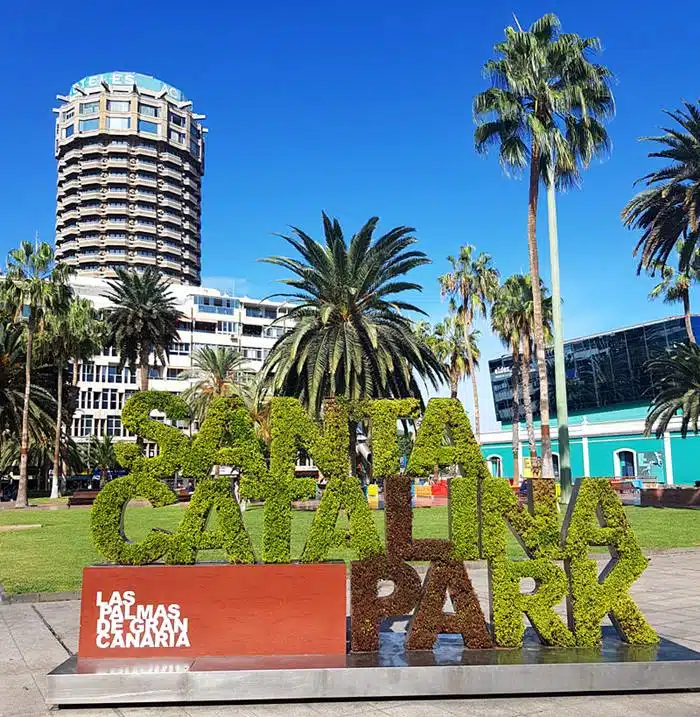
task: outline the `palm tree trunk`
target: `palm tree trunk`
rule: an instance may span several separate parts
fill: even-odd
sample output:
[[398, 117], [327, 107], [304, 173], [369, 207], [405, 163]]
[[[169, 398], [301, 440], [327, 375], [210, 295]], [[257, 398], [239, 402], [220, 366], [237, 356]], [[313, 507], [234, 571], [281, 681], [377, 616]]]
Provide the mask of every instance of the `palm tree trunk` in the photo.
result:
[[458, 399], [458, 388], [459, 376], [453, 361], [453, 365], [451, 366], [450, 379], [450, 395], [451, 399]]
[[142, 356], [139, 368], [140, 380], [140, 391], [148, 391], [149, 383], [148, 368], [148, 358], [144, 359]]
[[514, 485], [519, 485], [520, 481], [519, 448], [520, 397], [519, 396], [519, 371], [520, 357], [516, 346], [513, 352], [512, 387], [513, 393], [512, 416], [512, 442], [513, 464], [513, 481]]
[[28, 492], [28, 462], [29, 440], [29, 409], [31, 382], [31, 372], [33, 337], [33, 328], [30, 323], [27, 328], [24, 399], [22, 417], [21, 441], [20, 456], [20, 472], [18, 490], [15, 507], [20, 508], [28, 507], [27, 490]]
[[64, 368], [62, 359], [59, 359], [58, 366], [57, 395], [57, 410], [53, 462], [53, 473], [51, 491], [51, 498], [59, 498], [60, 473], [61, 467], [60, 454], [62, 426], [63, 383], [63, 372]]
[[567, 394], [560, 284], [559, 273], [558, 232], [556, 203], [556, 190], [553, 171], [550, 166], [547, 194], [552, 292], [553, 341], [554, 349], [555, 393], [557, 420], [559, 463], [560, 500], [564, 504], [568, 504], [572, 488]]
[[542, 478], [553, 478], [553, 473], [549, 419], [549, 398], [543, 323], [538, 252], [536, 232], [536, 225], [540, 172], [540, 153], [537, 144], [533, 141], [530, 171], [528, 211], [528, 248], [533, 300], [533, 316], [536, 358], [540, 388], [540, 410], [541, 432], [542, 462]]
[[696, 344], [696, 341], [692, 326], [690, 308], [690, 304], [689, 291], [686, 289], [683, 293], [683, 302], [685, 326], [687, 331], [690, 343]]
[[466, 345], [466, 350], [470, 375], [472, 384], [473, 396], [474, 424], [474, 433], [476, 441], [480, 444], [480, 415], [479, 408], [478, 391], [473, 354], [470, 339], [471, 317], [468, 312], [464, 311], [464, 338]]
[[530, 459], [537, 457], [537, 450], [535, 436], [533, 412], [532, 408], [530, 378], [531, 356], [530, 341], [529, 337], [524, 337], [523, 342], [523, 359], [520, 366], [522, 382], [523, 400], [525, 410], [526, 422], [526, 427], [528, 438]]
[[79, 362], [77, 357], [73, 357], [73, 362], [72, 385], [77, 387], [79, 378]]

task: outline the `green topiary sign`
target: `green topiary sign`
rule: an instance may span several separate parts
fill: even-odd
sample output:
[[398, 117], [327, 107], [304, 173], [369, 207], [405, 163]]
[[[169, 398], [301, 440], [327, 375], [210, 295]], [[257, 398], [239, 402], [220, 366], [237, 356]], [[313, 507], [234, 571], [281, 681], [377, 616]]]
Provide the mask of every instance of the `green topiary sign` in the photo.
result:
[[[578, 483], [563, 526], [560, 531], [553, 481], [530, 480], [529, 508], [521, 508], [507, 480], [491, 477], [461, 404], [455, 399], [431, 399], [421, 417], [418, 402], [410, 399], [348, 402], [338, 399], [325, 402], [323, 426], [312, 420], [295, 398], [273, 398], [271, 409], [272, 438], [268, 466], [247, 410], [235, 399], [215, 398], [197, 435], [192, 440], [175, 427], [150, 418], [155, 409], [174, 421], [188, 418], [188, 409], [181, 399], [165, 392], [142, 392], [127, 400], [121, 419], [127, 430], [158, 445], [158, 456], [147, 459], [135, 444], [118, 444], [118, 459], [131, 472], [108, 483], [97, 496], [92, 512], [91, 531], [96, 546], [111, 563], [141, 566], [161, 560], [171, 565], [194, 564], [199, 550], [221, 549], [230, 563], [256, 563], [256, 556], [228, 479], [211, 476], [214, 465], [230, 465], [239, 468], [241, 495], [264, 503], [261, 563], [291, 562], [292, 502], [315, 496], [315, 481], [296, 477], [295, 466], [300, 449], [311, 456], [328, 483], [313, 519], [301, 562], [323, 562], [340, 541], [350, 546], [359, 558], [351, 564], [351, 624], [353, 651], [377, 650], [381, 618], [413, 611], [407, 634], [407, 649], [430, 649], [439, 633], [460, 633], [469, 648], [521, 646], [527, 617], [543, 644], [554, 646], [594, 646], [601, 642], [601, 622], [608, 615], [622, 638], [633, 644], [654, 644], [659, 640], [628, 593], [647, 565], [620, 502], [606, 479], [585, 478]], [[411, 479], [431, 474], [436, 467], [458, 466], [458, 476], [449, 480], [449, 540], [412, 538]], [[145, 498], [156, 508], [176, 501], [176, 495], [161, 481], [176, 473], [197, 480], [194, 494], [175, 533], [153, 531], [140, 542], [128, 541], [122, 521], [130, 499]], [[375, 477], [385, 481], [386, 545], [379, 536], [358, 478], [351, 473], [350, 432], [359, 420], [368, 424]], [[463, 561], [484, 558], [488, 563], [491, 613], [488, 626]], [[405, 475], [400, 475], [397, 421], [421, 419]], [[607, 546], [614, 558], [599, 577], [596, 561], [589, 559], [589, 546]], [[528, 555], [523, 561], [509, 559], [505, 541], [510, 530]], [[391, 580], [395, 586], [390, 596], [378, 597], [378, 581]], [[423, 582], [410, 562], [431, 563]], [[533, 578], [536, 587], [533, 593], [522, 593], [521, 578]], [[562, 619], [554, 608], [566, 598], [569, 620]], [[337, 521], [342, 510], [348, 516], [349, 530], [339, 531]], [[453, 599], [455, 613], [442, 612], [447, 594]], [[211, 511], [217, 511], [216, 529], [207, 528]]]

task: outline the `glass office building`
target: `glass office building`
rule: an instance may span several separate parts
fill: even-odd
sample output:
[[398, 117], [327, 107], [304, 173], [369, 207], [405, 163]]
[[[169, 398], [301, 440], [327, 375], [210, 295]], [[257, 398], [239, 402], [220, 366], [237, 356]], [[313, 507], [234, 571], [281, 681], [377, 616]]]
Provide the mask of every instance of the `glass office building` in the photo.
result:
[[[684, 440], [679, 431], [680, 418], [676, 418], [662, 436], [645, 435], [645, 421], [650, 401], [658, 384], [658, 377], [648, 370], [646, 362], [664, 353], [673, 344], [688, 341], [684, 320], [680, 317], [650, 322], [642, 325], [568, 341], [564, 346], [569, 414], [571, 466], [574, 479], [584, 476], [615, 477], [635, 477], [660, 484], [680, 484], [691, 485], [700, 480], [700, 437], [690, 433]], [[488, 362], [496, 414], [503, 429], [481, 434], [482, 452], [492, 473], [511, 478], [514, 474], [515, 459], [512, 441], [512, 360], [509, 355]], [[553, 353], [550, 348], [547, 354], [553, 456], [556, 474], [559, 460], [557, 440]], [[523, 411], [520, 417], [520, 439], [517, 443], [517, 456], [521, 476], [527, 476], [529, 451]], [[539, 454], [539, 378], [534, 359], [529, 370], [533, 411], [535, 416], [537, 449]], [[700, 316], [691, 316], [694, 333], [700, 337]]]
[[[569, 413], [575, 414], [641, 403], [649, 404], [658, 379], [644, 367], [650, 359], [662, 354], [675, 343], [687, 342], [688, 338], [683, 318], [670, 318], [637, 326], [569, 341], [564, 346]], [[489, 361], [490, 376], [497, 420], [502, 423], [510, 423], [512, 419], [512, 357], [508, 355]], [[553, 351], [550, 347], [546, 352], [549, 387], [550, 414], [556, 415]], [[530, 382], [534, 416], [539, 416], [540, 383], [534, 359], [530, 368]], [[695, 333], [700, 337], [700, 315], [694, 315], [691, 319]]]

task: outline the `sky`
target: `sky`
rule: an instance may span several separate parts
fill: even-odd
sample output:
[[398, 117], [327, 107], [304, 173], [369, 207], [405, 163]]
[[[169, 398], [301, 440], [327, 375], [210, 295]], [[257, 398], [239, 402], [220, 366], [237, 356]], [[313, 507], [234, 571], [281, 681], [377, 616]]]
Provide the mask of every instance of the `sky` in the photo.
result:
[[[379, 216], [384, 231], [401, 224], [415, 227], [418, 245], [434, 261], [411, 276], [425, 288], [415, 300], [437, 321], [448, 311], [438, 291], [437, 277], [448, 269], [446, 257], [467, 242], [490, 254], [503, 277], [528, 270], [526, 237], [527, 185], [522, 179], [505, 177], [495, 156], [477, 156], [473, 147], [472, 98], [487, 86], [480, 70], [514, 16], [525, 26], [546, 12], [557, 12], [565, 31], [600, 36], [605, 50], [600, 59], [614, 71], [617, 114], [608, 127], [614, 145], [610, 158], [589, 168], [582, 187], [559, 198], [559, 235], [565, 338], [572, 338], [675, 314], [677, 308], [646, 300], [653, 280], [636, 275], [632, 251], [637, 237], [621, 225], [620, 211], [634, 193], [633, 182], [655, 166], [639, 137], [657, 134], [665, 119], [662, 111], [699, 98], [700, 44], [696, 41], [700, 7], [696, 0], [678, 0], [672, 12], [660, 12], [658, 3], [617, 1], [474, 3], [440, 0], [429, 3], [357, 0], [351, 3], [311, 2], [208, 3], [202, 6], [173, 0], [166, 6], [84, 3], [74, 12], [64, 2], [12, 3], [5, 9], [0, 34], [0, 71], [6, 82], [6, 103], [0, 124], [5, 141], [0, 179], [0, 257], [27, 237], [54, 241], [56, 167], [53, 150], [55, 96], [86, 75], [118, 70], [150, 74], [180, 89], [207, 118], [206, 171], [203, 184], [202, 283], [260, 297], [276, 291], [281, 270], [257, 260], [286, 250], [278, 234], [295, 224], [319, 239], [321, 210], [340, 220], [348, 236], [372, 216]], [[497, 429], [486, 362], [504, 352], [499, 342], [482, 326], [483, 367], [478, 377], [483, 429]], [[542, 201], [538, 229], [542, 276], [549, 281], [546, 207]], [[460, 395], [470, 405], [471, 388], [465, 384]]]

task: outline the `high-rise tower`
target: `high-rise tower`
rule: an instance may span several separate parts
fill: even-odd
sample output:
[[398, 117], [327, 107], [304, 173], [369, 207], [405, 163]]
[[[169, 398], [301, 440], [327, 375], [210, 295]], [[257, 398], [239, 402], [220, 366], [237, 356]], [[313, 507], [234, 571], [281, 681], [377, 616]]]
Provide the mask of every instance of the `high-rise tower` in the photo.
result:
[[56, 238], [57, 257], [82, 272], [103, 277], [113, 276], [116, 267], [140, 269], [153, 265], [178, 283], [199, 285], [201, 264], [201, 179], [204, 169], [204, 131], [201, 122], [206, 116], [194, 113], [192, 105], [179, 90], [153, 77], [131, 72], [111, 72], [87, 77], [74, 84], [68, 96], [56, 96], [63, 103], [56, 110], [56, 151], [58, 174]]

